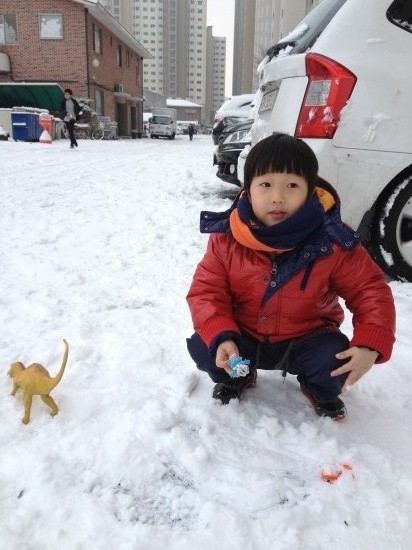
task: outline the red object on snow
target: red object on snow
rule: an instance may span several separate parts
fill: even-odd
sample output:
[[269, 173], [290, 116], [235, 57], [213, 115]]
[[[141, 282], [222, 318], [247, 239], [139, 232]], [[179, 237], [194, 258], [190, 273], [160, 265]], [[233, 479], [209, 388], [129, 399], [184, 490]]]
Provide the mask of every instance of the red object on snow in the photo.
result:
[[352, 466], [348, 464], [342, 464], [342, 466], [334, 471], [332, 472], [321, 471], [321, 479], [329, 483], [332, 483], [338, 480], [341, 475], [342, 475], [344, 471], [351, 471], [352, 473], [352, 477], [354, 477], [353, 470]]
[[39, 124], [43, 129], [41, 136], [40, 134], [39, 142], [44, 143], [51, 144], [52, 142], [51, 133], [52, 135], [52, 128], [54, 117], [51, 115], [45, 113], [41, 113], [39, 117]]

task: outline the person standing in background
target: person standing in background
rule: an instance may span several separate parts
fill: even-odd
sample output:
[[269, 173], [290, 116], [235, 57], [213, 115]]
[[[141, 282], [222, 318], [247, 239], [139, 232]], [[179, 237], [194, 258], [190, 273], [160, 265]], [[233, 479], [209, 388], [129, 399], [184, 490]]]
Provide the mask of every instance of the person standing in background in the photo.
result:
[[188, 127], [188, 134], [191, 141], [193, 140], [194, 131], [194, 127], [193, 124], [189, 124]]

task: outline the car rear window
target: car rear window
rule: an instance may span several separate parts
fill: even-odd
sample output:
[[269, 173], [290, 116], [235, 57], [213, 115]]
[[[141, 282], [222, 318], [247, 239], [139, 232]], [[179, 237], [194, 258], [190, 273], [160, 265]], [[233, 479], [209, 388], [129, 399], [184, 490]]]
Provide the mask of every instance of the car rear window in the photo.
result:
[[270, 60], [275, 57], [283, 50], [287, 48], [288, 55], [294, 54], [303, 53], [309, 48], [311, 48], [317, 39], [347, 0], [322, 0], [314, 9], [310, 11], [294, 30], [283, 38], [275, 45], [270, 48], [267, 52]]
[[412, 4], [411, 0], [395, 0], [390, 6], [387, 11], [387, 17], [390, 22], [403, 29], [408, 32], [412, 33]]

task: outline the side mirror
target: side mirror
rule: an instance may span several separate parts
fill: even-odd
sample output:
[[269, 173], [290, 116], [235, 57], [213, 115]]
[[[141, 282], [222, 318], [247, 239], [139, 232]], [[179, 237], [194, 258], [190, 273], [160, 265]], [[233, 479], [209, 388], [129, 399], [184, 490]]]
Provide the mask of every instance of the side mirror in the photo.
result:
[[149, 118], [148, 121], [150, 123], [154, 122], [153, 121], [153, 118]]

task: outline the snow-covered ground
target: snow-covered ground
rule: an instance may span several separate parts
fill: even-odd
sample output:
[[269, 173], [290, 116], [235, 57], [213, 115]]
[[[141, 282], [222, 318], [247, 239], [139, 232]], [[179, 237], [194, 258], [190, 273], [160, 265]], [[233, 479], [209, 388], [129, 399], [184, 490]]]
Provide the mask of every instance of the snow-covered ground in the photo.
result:
[[[193, 331], [185, 298], [195, 266], [202, 256], [207, 237], [197, 232], [200, 209], [221, 210], [227, 208], [237, 189], [216, 179], [212, 161], [212, 139], [208, 136], [179, 136], [175, 141], [139, 140], [108, 142], [81, 141], [79, 150], [70, 151], [66, 140], [51, 144], [0, 142], [1, 228], [0, 298], [2, 375], [0, 379], [0, 548], [6, 550], [307, 550], [408, 550], [412, 539], [412, 416], [410, 412], [412, 385], [411, 345], [412, 284], [391, 283], [398, 312], [397, 341], [391, 363], [375, 367], [345, 397], [349, 415], [344, 424], [317, 418], [291, 375], [283, 385], [280, 372], [259, 373], [257, 386], [241, 401], [222, 406], [211, 400], [212, 383], [205, 374], [198, 372], [187, 354], [185, 339]], [[20, 395], [10, 397], [11, 382], [6, 374], [11, 361], [40, 362], [54, 375], [61, 364], [64, 337], [70, 342], [69, 362], [61, 382], [52, 393], [61, 411], [53, 419], [41, 399], [34, 397], [30, 424], [22, 425], [23, 406]], [[351, 465], [333, 485], [322, 480], [320, 474], [342, 468], [343, 463]], [[351, 333], [349, 317], [343, 328]]]

